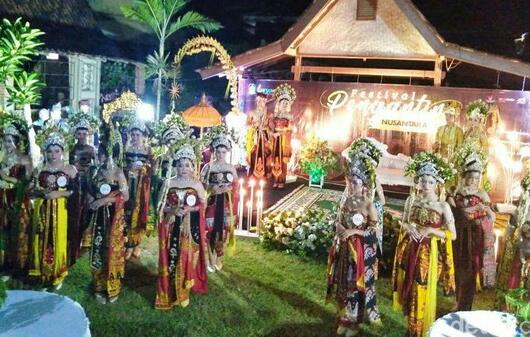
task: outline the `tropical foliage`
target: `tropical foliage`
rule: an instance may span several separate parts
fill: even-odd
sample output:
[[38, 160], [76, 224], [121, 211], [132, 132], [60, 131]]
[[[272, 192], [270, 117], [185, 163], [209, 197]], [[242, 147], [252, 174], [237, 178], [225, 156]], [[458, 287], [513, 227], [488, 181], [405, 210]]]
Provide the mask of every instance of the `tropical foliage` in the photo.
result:
[[38, 37], [44, 34], [40, 30], [31, 28], [28, 22], [24, 22], [19, 18], [12, 23], [5, 18], [0, 25], [0, 83], [5, 83], [9, 96], [9, 101], [16, 105], [32, 104], [40, 99], [40, 90], [43, 85], [38, 74], [33, 72], [31, 73], [26, 72], [23, 68], [24, 63], [30, 60], [32, 56], [38, 55], [38, 47], [42, 45]]
[[439, 176], [445, 181], [451, 180], [454, 176], [456, 172], [452, 165], [452, 164], [447, 163], [447, 161], [437, 154], [430, 152], [420, 152], [413, 156], [413, 157], [407, 164], [405, 168], [405, 174], [412, 177], [416, 176], [417, 171], [424, 165], [427, 163], [433, 164], [439, 172]]
[[286, 211], [273, 213], [263, 218], [260, 236], [260, 241], [265, 245], [269, 247], [278, 249], [301, 256], [318, 257], [326, 256], [328, 248], [330, 247], [334, 233], [334, 223], [335, 217], [334, 212], [327, 212], [321, 208], [317, 208], [302, 212]]
[[338, 169], [338, 158], [328, 145], [327, 141], [323, 141], [312, 135], [304, 144], [300, 154], [299, 163], [302, 171], [313, 177], [319, 177], [324, 176], [329, 172]]
[[145, 24], [156, 34], [159, 42], [159, 49], [147, 58], [147, 69], [146, 73], [157, 77], [156, 86], [157, 97], [156, 112], [156, 120], [160, 115], [160, 106], [163, 81], [179, 75], [181, 70], [173, 68], [169, 61], [169, 53], [166, 53], [165, 46], [168, 39], [175, 33], [180, 30], [188, 28], [196, 29], [204, 33], [214, 31], [220, 29], [221, 25], [215, 21], [206, 17], [201, 14], [194, 11], [188, 11], [180, 15], [189, 1], [187, 0], [133, 0], [132, 5], [121, 7], [123, 14], [127, 17]]
[[101, 91], [103, 95], [107, 95], [117, 89], [121, 90], [126, 89], [133, 90], [135, 83], [135, 69], [134, 65], [120, 62], [109, 61], [102, 62], [101, 67], [101, 81], [100, 79], [101, 87]]

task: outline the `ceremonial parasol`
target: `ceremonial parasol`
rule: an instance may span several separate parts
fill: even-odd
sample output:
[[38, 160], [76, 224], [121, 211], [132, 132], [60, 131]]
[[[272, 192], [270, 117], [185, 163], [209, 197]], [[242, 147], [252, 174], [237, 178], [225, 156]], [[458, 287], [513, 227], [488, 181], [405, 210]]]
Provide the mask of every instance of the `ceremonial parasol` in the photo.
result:
[[203, 93], [200, 103], [189, 108], [183, 112], [182, 116], [187, 123], [191, 126], [199, 127], [202, 135], [202, 129], [205, 127], [211, 127], [219, 125], [222, 123], [222, 117], [218, 111], [210, 105], [208, 103], [206, 99], [206, 95]]

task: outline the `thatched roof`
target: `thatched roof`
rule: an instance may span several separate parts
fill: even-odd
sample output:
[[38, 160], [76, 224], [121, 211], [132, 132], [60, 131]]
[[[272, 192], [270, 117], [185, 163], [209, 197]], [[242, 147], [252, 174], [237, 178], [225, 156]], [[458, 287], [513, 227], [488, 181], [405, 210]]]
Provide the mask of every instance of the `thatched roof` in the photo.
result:
[[[410, 0], [379, 0], [376, 20], [370, 22], [364, 21], [356, 21], [354, 7], [357, 0], [315, 0], [292, 27], [277, 41], [266, 46], [248, 51], [233, 58], [235, 65], [244, 68], [275, 59], [286, 58], [300, 54], [325, 57], [346, 58], [386, 58], [410, 60], [418, 59], [433, 60], [440, 56], [487, 68], [520, 76], [530, 77], [530, 65], [521, 61], [484, 52], [447, 42], [426, 19]], [[204, 79], [220, 74], [224, 71], [218, 64], [214, 66], [197, 70]]]

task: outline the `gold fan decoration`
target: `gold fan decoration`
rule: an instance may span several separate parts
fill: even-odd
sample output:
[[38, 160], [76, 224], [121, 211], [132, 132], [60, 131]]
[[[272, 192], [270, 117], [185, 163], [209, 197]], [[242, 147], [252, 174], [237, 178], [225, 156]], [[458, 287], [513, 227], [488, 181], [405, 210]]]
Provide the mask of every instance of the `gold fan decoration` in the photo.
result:
[[237, 113], [238, 111], [238, 81], [237, 70], [228, 53], [218, 40], [208, 36], [199, 36], [187, 41], [177, 53], [175, 57], [174, 63], [179, 65], [184, 57], [194, 55], [203, 52], [210, 52], [214, 56], [218, 58], [228, 80], [228, 85], [230, 89], [230, 94], [232, 110]]
[[115, 100], [111, 102], [104, 104], [103, 113], [103, 118], [105, 122], [109, 123], [113, 114], [118, 111], [135, 111], [138, 105], [142, 103], [142, 102], [136, 94], [130, 91], [125, 91]]

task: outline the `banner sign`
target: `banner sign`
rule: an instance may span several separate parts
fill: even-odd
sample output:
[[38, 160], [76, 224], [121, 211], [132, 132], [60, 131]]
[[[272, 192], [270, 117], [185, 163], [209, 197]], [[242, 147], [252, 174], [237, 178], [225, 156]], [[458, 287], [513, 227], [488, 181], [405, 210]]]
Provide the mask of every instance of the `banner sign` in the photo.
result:
[[[412, 152], [422, 150], [429, 145], [427, 140], [418, 143], [417, 139], [432, 139], [438, 128], [446, 123], [444, 109], [449, 100], [457, 100], [465, 107], [469, 102], [478, 99], [497, 104], [500, 110], [501, 124], [505, 129], [526, 132], [530, 132], [530, 92], [505, 90], [460, 88], [359, 83], [258, 80], [242, 79], [239, 83], [239, 99], [241, 111], [248, 113], [255, 109], [255, 98], [257, 93], [271, 95], [271, 99], [267, 106], [270, 113], [275, 109], [272, 94], [274, 88], [283, 83], [289, 83], [296, 91], [296, 99], [292, 108], [295, 131], [294, 137], [302, 140], [306, 134], [314, 132], [321, 138], [327, 140], [336, 151], [344, 148], [356, 137], [369, 135], [385, 143], [397, 141], [394, 147], [390, 146], [395, 152], [409, 154], [412, 150], [404, 148], [399, 139], [408, 137], [410, 143], [411, 136], [418, 144]], [[465, 123], [464, 110], [457, 121], [463, 127]]]

